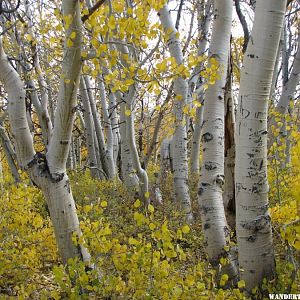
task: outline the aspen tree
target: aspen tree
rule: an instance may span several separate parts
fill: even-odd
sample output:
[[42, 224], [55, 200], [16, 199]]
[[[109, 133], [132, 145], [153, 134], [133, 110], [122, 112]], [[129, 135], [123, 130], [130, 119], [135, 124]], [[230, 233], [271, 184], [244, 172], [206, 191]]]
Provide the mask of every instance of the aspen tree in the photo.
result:
[[280, 0], [257, 0], [253, 29], [244, 58], [241, 74], [240, 88], [236, 127], [236, 163], [235, 170], [236, 192], [236, 214], [237, 236], [239, 256], [239, 263], [241, 270], [241, 277], [245, 282], [248, 290], [262, 283], [263, 277], [272, 278], [275, 272], [271, 222], [268, 210], [268, 196], [267, 161], [267, 124], [268, 102], [279, 42], [284, 19], [286, 1]]
[[[175, 102], [174, 104], [175, 126], [175, 130], [172, 142], [174, 159], [173, 163], [175, 196], [177, 201], [181, 204], [182, 208], [186, 214], [186, 218], [187, 222], [191, 222], [193, 219], [188, 183], [188, 173], [187, 150], [187, 138], [186, 127], [184, 123], [185, 119], [183, 108], [187, 102], [188, 90], [188, 85], [186, 80], [182, 77], [178, 76], [174, 81]], [[178, 34], [171, 17], [170, 11], [167, 5], [164, 5], [159, 11], [158, 15], [164, 31], [167, 36], [167, 43], [171, 56], [175, 58], [177, 64], [180, 65], [184, 63], [182, 51]]]
[[230, 43], [233, 4], [231, 0], [214, 0], [214, 17], [213, 28], [209, 52], [209, 67], [217, 66], [218, 77], [214, 84], [208, 86], [205, 96], [202, 133], [203, 153], [200, 175], [200, 182], [198, 195], [202, 224], [207, 252], [210, 260], [214, 267], [218, 266], [221, 257], [228, 257], [228, 265], [224, 266], [223, 270], [232, 280], [237, 274], [237, 270], [230, 253], [226, 250], [229, 240], [229, 229], [226, 220], [223, 202], [224, 176], [224, 89], [226, 80]]
[[86, 248], [81, 245], [76, 246], [73, 241], [73, 234], [81, 235], [77, 214], [68, 176], [66, 173], [66, 164], [69, 151], [72, 127], [75, 114], [76, 100], [81, 64], [81, 49], [82, 31], [79, 0], [63, 0], [62, 5], [63, 15], [66, 21], [65, 26], [66, 34], [64, 46], [64, 58], [62, 63], [62, 67], [57, 104], [54, 121], [54, 127], [51, 133], [50, 142], [45, 154], [35, 151], [33, 143], [33, 138], [30, 131], [26, 115], [25, 98], [25, 92], [24, 85], [19, 75], [10, 63], [4, 50], [2, 39], [0, 39], [0, 80], [3, 84], [8, 96], [8, 107], [9, 121], [14, 141], [17, 158], [21, 167], [28, 173], [31, 179], [42, 191], [44, 195], [50, 212], [50, 216], [53, 224], [57, 244], [63, 263], [67, 263], [68, 259], [78, 257], [89, 264], [90, 256]]

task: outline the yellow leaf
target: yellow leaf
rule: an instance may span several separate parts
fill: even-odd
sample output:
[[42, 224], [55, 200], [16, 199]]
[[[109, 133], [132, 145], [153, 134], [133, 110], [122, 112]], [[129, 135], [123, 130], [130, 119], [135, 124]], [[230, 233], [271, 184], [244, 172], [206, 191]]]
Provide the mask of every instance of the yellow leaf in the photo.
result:
[[150, 223], [149, 225], [149, 229], [152, 230], [153, 230], [157, 227], [156, 226], [154, 223]]
[[224, 286], [228, 280], [229, 276], [227, 274], [223, 274], [221, 277], [220, 284], [222, 286]]
[[145, 193], [145, 197], [147, 200], [150, 196], [150, 195], [148, 191], [146, 192]]
[[186, 234], [190, 232], [190, 227], [188, 225], [184, 225], [181, 229], [183, 233], [185, 233]]
[[131, 111], [129, 110], [125, 110], [125, 115], [129, 117], [131, 115]]
[[141, 202], [138, 198], [133, 205], [135, 209], [136, 208], [140, 207], [141, 203]]
[[27, 38], [25, 39], [30, 42], [34, 39], [33, 38], [30, 34], [27, 34], [25, 38]]
[[148, 210], [152, 213], [154, 212], [154, 208], [153, 205], [149, 204], [148, 206]]
[[100, 203], [101, 207], [107, 207], [108, 204], [107, 201], [103, 200], [105, 201], [103, 201]]
[[140, 243], [135, 239], [131, 237], [128, 239], [129, 244], [132, 245], [136, 245]]
[[245, 287], [245, 281], [244, 280], [240, 280], [238, 283], [238, 288], [242, 289], [243, 288]]
[[84, 9], [83, 11], [83, 15], [89, 15], [89, 10], [88, 9]]
[[76, 35], [76, 33], [74, 30], [70, 35], [71, 40], [72, 39], [75, 39]]
[[73, 42], [71, 39], [67, 39], [67, 40], [66, 44], [68, 48], [72, 47], [74, 43]]

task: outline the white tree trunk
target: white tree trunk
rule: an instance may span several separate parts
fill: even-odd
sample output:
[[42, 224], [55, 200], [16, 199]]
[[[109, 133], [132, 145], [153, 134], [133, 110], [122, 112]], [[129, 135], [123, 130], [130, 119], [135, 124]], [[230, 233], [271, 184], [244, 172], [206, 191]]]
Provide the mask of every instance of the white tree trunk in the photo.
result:
[[28, 164], [33, 158], [35, 154], [33, 146], [33, 139], [27, 122], [25, 102], [25, 92], [23, 83], [20, 78], [18, 74], [10, 64], [4, 51], [2, 43], [2, 39], [0, 37], [0, 80], [4, 85], [5, 89], [8, 94], [9, 99], [8, 104], [9, 121], [10, 123], [12, 134], [15, 144], [15, 149], [18, 160], [21, 167], [26, 168]]
[[246, 287], [249, 291], [255, 286], [261, 284], [264, 277], [272, 278], [275, 272], [271, 222], [268, 210], [268, 197], [267, 162], [267, 124], [268, 102], [279, 41], [284, 19], [286, 1], [280, 0], [257, 0], [254, 24], [250, 40], [245, 55], [242, 69], [236, 127], [236, 165], [235, 170], [236, 192], [236, 213], [237, 235], [239, 255], [239, 263], [242, 270], [241, 277], [246, 283]]
[[[116, 173], [116, 169], [113, 158], [113, 154], [107, 150], [107, 146], [105, 140], [103, 129], [101, 123], [100, 117], [98, 112], [97, 109], [94, 97], [92, 96], [89, 77], [85, 76], [85, 82], [87, 90], [89, 96], [90, 104], [93, 116], [95, 128], [95, 132], [98, 142], [98, 148], [100, 155], [101, 165], [107, 179], [112, 179], [115, 177]], [[103, 95], [100, 96], [103, 97]]]
[[[195, 66], [191, 77], [189, 81], [189, 94], [191, 94], [191, 99], [194, 92], [197, 96], [196, 99], [203, 105], [196, 108], [196, 114], [194, 127], [194, 131], [192, 137], [192, 142], [190, 160], [191, 174], [199, 174], [200, 168], [200, 148], [201, 132], [203, 120], [203, 110], [204, 96], [203, 89], [200, 88], [203, 83], [200, 75], [201, 69], [204, 67], [202, 62]], [[198, 55], [200, 56], [204, 54], [207, 48], [208, 42], [208, 35], [210, 27], [212, 17], [211, 10], [211, 1], [206, 2], [203, 0], [201, 4], [199, 0], [197, 5], [198, 23], [198, 32], [200, 41], [198, 47]]]
[[34, 165], [29, 168], [29, 174], [36, 185], [41, 188], [45, 196], [54, 230], [59, 253], [62, 259], [63, 263], [67, 263], [68, 259], [77, 257], [87, 263], [90, 263], [90, 255], [84, 247], [80, 245], [76, 246], [71, 238], [75, 234], [79, 237], [82, 235], [80, 229], [75, 204], [72, 193], [68, 176], [65, 173], [63, 179], [58, 182], [52, 182], [43, 157], [37, 157]]
[[10, 125], [14, 140], [17, 158], [20, 162], [20, 166], [28, 172], [32, 181], [36, 183], [44, 193], [50, 212], [55, 231], [56, 238], [60, 254], [64, 263], [70, 258], [78, 257], [89, 263], [90, 257], [86, 249], [82, 246], [76, 246], [72, 240], [72, 234], [81, 235], [73, 197], [70, 189], [68, 177], [65, 173], [66, 169], [66, 164], [69, 148], [76, 103], [76, 99], [81, 63], [81, 25], [79, 0], [62, 0], [62, 6], [64, 15], [72, 15], [72, 20], [70, 25], [66, 32], [66, 36], [65, 41], [69, 39], [72, 32], [76, 32], [76, 36], [73, 40], [73, 46], [67, 47], [66, 41], [65, 44], [65, 49], [57, 108], [54, 125], [54, 130], [46, 156], [41, 153], [36, 153], [33, 146], [33, 141], [26, 118], [25, 95], [24, 85], [21, 80], [19, 75], [10, 64], [4, 51], [1, 37], [0, 40], [0, 80], [3, 84], [8, 94], [8, 109]]
[[293, 101], [296, 88], [299, 83], [300, 79], [300, 31], [298, 34], [298, 47], [293, 63], [293, 65], [291, 73], [286, 83], [283, 87], [282, 93], [277, 106], [276, 109], [279, 113], [286, 114], [290, 101]]
[[232, 280], [237, 274], [237, 270], [228, 251], [225, 250], [230, 238], [230, 232], [226, 220], [223, 202], [224, 176], [224, 91], [226, 79], [229, 53], [233, 5], [232, 0], [214, 0], [214, 21], [209, 52], [210, 65], [213, 61], [217, 61], [219, 66], [218, 71], [220, 79], [216, 81], [214, 85], [210, 85], [206, 91], [203, 118], [202, 136], [203, 150], [200, 175], [200, 182], [198, 196], [203, 230], [205, 238], [206, 248], [211, 262], [214, 267], [218, 266], [221, 257], [229, 257], [229, 264], [224, 267], [222, 272], [227, 273]]
[[[179, 77], [174, 80], [174, 91], [177, 97], [174, 104], [175, 126], [175, 130], [173, 140], [173, 146], [174, 160], [173, 164], [174, 172], [174, 186], [176, 199], [181, 206], [186, 215], [187, 222], [192, 222], [193, 218], [188, 183], [188, 172], [187, 149], [187, 136], [186, 127], [184, 123], [185, 117], [183, 111], [183, 109], [187, 102], [188, 92], [188, 85], [185, 79]], [[180, 41], [176, 35], [177, 31], [174, 25], [168, 6], [165, 4], [158, 14], [165, 33], [168, 32], [167, 46], [172, 57], [174, 57], [178, 65], [183, 64], [183, 55], [180, 43]]]
[[94, 126], [93, 117], [90, 105], [89, 97], [83, 77], [81, 77], [80, 82], [80, 93], [82, 101], [84, 112], [83, 112], [85, 124], [84, 130], [85, 132], [86, 143], [88, 154], [88, 161], [90, 168], [91, 176], [94, 178], [99, 178], [99, 172], [97, 169], [98, 165], [96, 156], [95, 145], [96, 145], [95, 141]]
[[126, 186], [127, 187], [131, 190], [138, 190], [139, 180], [133, 166], [133, 162], [132, 158], [131, 151], [129, 144], [129, 138], [127, 132], [127, 128], [125, 118], [125, 111], [126, 109], [125, 104], [122, 100], [121, 102], [120, 121], [120, 130], [121, 140], [120, 144], [121, 150], [121, 174], [122, 180]]
[[135, 90], [135, 86], [133, 85], [129, 87], [128, 95], [127, 93], [124, 101], [126, 102], [126, 111], [130, 111], [130, 115], [125, 113], [126, 135], [132, 158], [133, 166], [137, 174], [139, 180], [140, 196], [144, 200], [145, 204], [149, 202], [149, 196], [148, 177], [147, 173], [141, 166], [137, 148], [135, 139], [134, 116], [134, 104], [136, 95]]
[[[50, 172], [54, 178], [60, 179], [66, 171], [66, 163], [70, 144], [70, 140], [75, 114], [77, 102], [77, 93], [79, 82], [79, 76], [81, 68], [81, 47], [82, 33], [81, 18], [78, 0], [66, 0], [62, 2], [63, 4], [63, 12], [64, 16], [71, 16], [72, 21], [66, 31], [64, 58], [62, 65], [62, 73], [60, 81], [57, 104], [57, 108], [55, 112], [54, 127], [47, 153], [47, 159]], [[72, 40], [73, 45], [69, 48], [67, 42], [74, 31], [76, 35]]]
[[113, 179], [117, 174], [116, 166], [114, 156], [114, 152], [116, 143], [115, 138], [117, 137], [113, 133], [111, 122], [108, 111], [107, 104], [107, 100], [104, 82], [103, 83], [103, 78], [99, 78], [99, 84], [100, 96], [102, 112], [103, 115], [104, 127], [106, 134], [106, 152], [105, 154], [107, 158], [108, 170], [108, 178]]
[[116, 166], [117, 164], [117, 160], [119, 152], [119, 145], [120, 137], [118, 120], [117, 113], [117, 108], [116, 97], [114, 93], [110, 92], [108, 96], [109, 100], [109, 106], [108, 110], [110, 118], [111, 128], [112, 126], [113, 140], [113, 153], [115, 164]]

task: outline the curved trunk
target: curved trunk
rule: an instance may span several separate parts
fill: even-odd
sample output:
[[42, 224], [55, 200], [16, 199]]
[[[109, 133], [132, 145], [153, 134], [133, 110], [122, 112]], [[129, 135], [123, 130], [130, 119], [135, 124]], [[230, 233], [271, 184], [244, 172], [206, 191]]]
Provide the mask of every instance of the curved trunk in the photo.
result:
[[203, 150], [200, 177], [200, 182], [198, 196], [203, 230], [205, 238], [206, 248], [211, 262], [214, 267], [218, 266], [221, 257], [229, 257], [228, 265], [223, 267], [222, 273], [227, 273], [232, 280], [237, 274], [237, 269], [228, 251], [225, 250], [230, 238], [229, 234], [230, 232], [226, 220], [223, 202], [224, 176], [224, 90], [226, 79], [229, 53], [233, 4], [231, 0], [214, 0], [214, 21], [210, 47], [209, 52], [209, 61], [210, 65], [214, 64], [218, 66], [219, 79], [214, 84], [209, 86], [206, 92], [203, 116], [202, 138]]
[[284, 19], [286, 1], [280, 0], [257, 0], [254, 23], [251, 37], [244, 58], [243, 67], [241, 71], [241, 78], [239, 100], [237, 115], [236, 146], [236, 165], [235, 169], [236, 193], [236, 212], [237, 234], [240, 266], [243, 270], [241, 277], [246, 283], [246, 287], [249, 291], [255, 286], [260, 285], [264, 277], [272, 278], [275, 270], [272, 237], [271, 221], [268, 211], [268, 197], [267, 164], [267, 124], [268, 102], [279, 41]]
[[70, 185], [69, 177], [65, 174], [63, 178], [58, 182], [53, 181], [47, 169], [42, 157], [39, 157], [33, 166], [29, 168], [28, 172], [33, 181], [42, 191], [45, 197], [50, 214], [50, 216], [53, 226], [59, 253], [64, 264], [67, 264], [68, 259], [77, 257], [88, 264], [90, 263], [90, 256], [86, 248], [81, 245], [77, 245], [72, 241], [75, 236], [79, 238], [82, 234], [80, 230], [78, 216], [77, 218], [76, 208]]
[[[145, 170], [141, 166], [135, 139], [134, 118], [134, 112], [133, 110], [135, 98], [135, 86], [130, 86], [128, 93], [125, 100], [126, 104], [125, 106], [126, 110], [125, 114], [126, 134], [126, 138], [127, 138], [130, 151], [134, 168], [139, 180], [140, 195], [144, 202], [148, 202], [149, 195], [148, 182], [148, 176]], [[126, 114], [129, 110], [130, 114]]]
[[[67, 175], [65, 174], [67, 157], [69, 152], [69, 148], [76, 103], [76, 97], [78, 85], [81, 61], [81, 30], [80, 9], [78, 0], [63, 0], [62, 4], [64, 15], [72, 15], [72, 20], [70, 26], [66, 28], [65, 49], [58, 101], [58, 107], [55, 115], [54, 130], [46, 156], [41, 153], [36, 153], [33, 146], [33, 141], [26, 118], [25, 95], [24, 85], [19, 75], [10, 64], [4, 51], [1, 37], [0, 40], [0, 80], [3, 84], [8, 94], [8, 109], [10, 125], [13, 136], [17, 157], [20, 162], [20, 166], [27, 171], [32, 180], [43, 192], [48, 203], [52, 221], [55, 229], [55, 234], [60, 254], [64, 263], [70, 258], [77, 257], [85, 261], [89, 262], [89, 255], [86, 249], [82, 246], [77, 246], [73, 244], [72, 237], [73, 231], [81, 235], [73, 197], [69, 185], [69, 181]], [[73, 46], [67, 47], [67, 41], [73, 32], [76, 32], [76, 36], [73, 40]]]

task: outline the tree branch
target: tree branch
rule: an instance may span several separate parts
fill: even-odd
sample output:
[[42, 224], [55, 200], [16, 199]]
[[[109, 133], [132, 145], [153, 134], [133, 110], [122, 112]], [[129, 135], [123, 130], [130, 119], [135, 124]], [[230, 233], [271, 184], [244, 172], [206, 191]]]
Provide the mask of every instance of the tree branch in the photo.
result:
[[249, 39], [249, 31], [247, 23], [245, 17], [242, 12], [240, 6], [240, 0], [235, 0], [235, 5], [237, 14], [242, 26], [244, 34], [244, 41], [243, 45], [242, 52], [245, 53], [248, 43]]
[[100, 6], [106, 2], [106, 0], [99, 0], [93, 7], [89, 9], [89, 11], [88, 15], [81, 16], [83, 17], [81, 19], [83, 23], [89, 19]]

